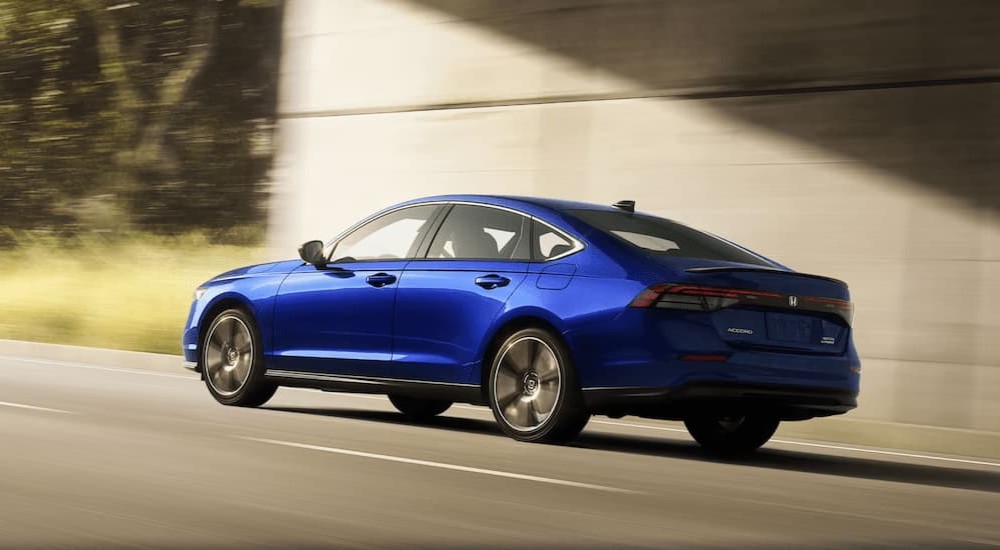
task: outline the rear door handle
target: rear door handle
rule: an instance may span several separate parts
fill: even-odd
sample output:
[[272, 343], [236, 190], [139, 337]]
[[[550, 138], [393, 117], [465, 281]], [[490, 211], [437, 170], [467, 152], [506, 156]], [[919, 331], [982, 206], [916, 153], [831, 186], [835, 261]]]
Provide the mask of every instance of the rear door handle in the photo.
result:
[[376, 287], [382, 287], [393, 283], [397, 280], [396, 276], [385, 273], [379, 273], [368, 276], [365, 281], [370, 285]]
[[505, 286], [510, 283], [510, 279], [496, 274], [489, 274], [491, 275], [480, 276], [475, 279], [475, 284], [485, 289], [489, 290]]

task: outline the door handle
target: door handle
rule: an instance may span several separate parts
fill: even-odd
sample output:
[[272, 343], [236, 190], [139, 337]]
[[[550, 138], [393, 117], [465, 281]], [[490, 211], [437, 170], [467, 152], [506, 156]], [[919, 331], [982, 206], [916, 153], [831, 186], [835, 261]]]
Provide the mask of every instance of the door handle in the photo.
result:
[[397, 280], [396, 276], [385, 273], [379, 273], [368, 276], [365, 281], [370, 285], [376, 287], [382, 287], [393, 283]]
[[510, 283], [510, 279], [496, 274], [489, 274], [491, 275], [480, 276], [475, 279], [475, 284], [485, 289], [489, 290], [505, 286]]

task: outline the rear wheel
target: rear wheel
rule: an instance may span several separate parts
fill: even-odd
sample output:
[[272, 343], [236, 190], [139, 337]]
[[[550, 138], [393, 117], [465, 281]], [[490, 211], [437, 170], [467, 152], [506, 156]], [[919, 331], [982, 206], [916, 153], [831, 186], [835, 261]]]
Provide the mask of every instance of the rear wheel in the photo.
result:
[[489, 404], [500, 427], [508, 436], [521, 441], [561, 443], [571, 440], [584, 428], [590, 416], [583, 405], [582, 394], [578, 384], [568, 351], [561, 341], [544, 330], [530, 327], [510, 335], [499, 348], [494, 358], [487, 382]]
[[776, 416], [765, 413], [700, 413], [685, 419], [685, 425], [690, 434], [702, 447], [713, 452], [728, 454], [748, 453], [755, 450], [767, 442], [775, 432], [779, 424], [779, 420]]
[[218, 402], [227, 405], [251, 407], [262, 405], [275, 393], [278, 386], [264, 379], [263, 357], [258, 330], [251, 316], [239, 309], [228, 309], [217, 315], [210, 324], [202, 344], [202, 367], [205, 381], [209, 391]]
[[388, 398], [395, 408], [409, 418], [416, 420], [425, 420], [441, 414], [451, 407], [453, 402], [442, 400], [418, 398], [395, 394], [389, 394]]

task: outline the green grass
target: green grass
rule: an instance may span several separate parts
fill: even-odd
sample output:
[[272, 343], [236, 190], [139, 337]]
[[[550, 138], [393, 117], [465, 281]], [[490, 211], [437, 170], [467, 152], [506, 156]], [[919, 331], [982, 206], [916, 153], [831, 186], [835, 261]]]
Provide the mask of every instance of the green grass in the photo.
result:
[[75, 239], [65, 244], [50, 238], [23, 239], [17, 248], [0, 251], [0, 339], [14, 339], [176, 354], [181, 354], [180, 338], [195, 287], [221, 271], [260, 261], [260, 248], [211, 244], [202, 235], [192, 234], [179, 237], [157, 237], [144, 235], [109, 241], [93, 238]]

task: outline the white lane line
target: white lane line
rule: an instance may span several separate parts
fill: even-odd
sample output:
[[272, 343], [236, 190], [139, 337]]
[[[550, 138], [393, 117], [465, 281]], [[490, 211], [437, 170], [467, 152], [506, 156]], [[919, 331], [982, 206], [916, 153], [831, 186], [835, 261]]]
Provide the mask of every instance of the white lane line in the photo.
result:
[[674, 432], [687, 433], [685, 429], [661, 426], [654, 426], [642, 424], [621, 422], [597, 420], [592, 420], [593, 423], [623, 427], [630, 427], [648, 429], [653, 430]]
[[1000, 467], [1000, 463], [967, 459], [963, 459], [901, 452], [862, 448], [845, 446], [775, 439], [770, 440], [776, 443], [831, 449], [887, 455], [894, 456], [952, 462], [996, 467]]
[[[775, 443], [856, 452], [911, 458], [989, 466], [1000, 467], [1000, 463], [968, 459], [964, 459], [884, 450], [838, 445], [779, 439], [771, 439], [770, 442]], [[624, 427], [674, 432], [687, 433], [685, 429], [661, 426], [653, 426], [644, 424], [608, 421], [592, 420], [593, 423]]]
[[[11, 361], [59, 367], [78, 368], [143, 375], [191, 380], [198, 379], [196, 374], [188, 375], [164, 373], [133, 369], [110, 367], [86, 363], [69, 362], [61, 361], [35, 359], [11, 356], [0, 355], [0, 361], [4, 360]], [[179, 365], [178, 368], [184, 368]]]
[[338, 448], [329, 447], [262, 438], [235, 436], [241, 439], [277, 445], [373, 459], [472, 473], [515, 479], [612, 492], [630, 494], [638, 494], [641, 492], [600, 485], [516, 473], [437, 462]]
[[44, 412], [48, 412], [66, 414], [75, 414], [70, 411], [24, 404], [0, 401], [0, 406], [3, 406], [31, 410]]

